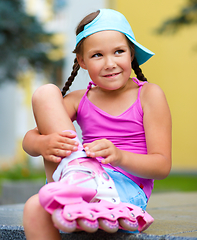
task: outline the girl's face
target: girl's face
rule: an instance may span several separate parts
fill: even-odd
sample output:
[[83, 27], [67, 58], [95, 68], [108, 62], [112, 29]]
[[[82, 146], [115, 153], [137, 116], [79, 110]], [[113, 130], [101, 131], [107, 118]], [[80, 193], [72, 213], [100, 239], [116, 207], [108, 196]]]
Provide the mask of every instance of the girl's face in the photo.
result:
[[131, 52], [125, 35], [117, 31], [102, 31], [89, 36], [85, 39], [83, 43], [83, 55], [77, 55], [78, 61], [81, 67], [88, 70], [90, 77], [94, 83], [104, 90], [117, 90], [125, 86], [131, 74], [131, 60], [132, 62]]

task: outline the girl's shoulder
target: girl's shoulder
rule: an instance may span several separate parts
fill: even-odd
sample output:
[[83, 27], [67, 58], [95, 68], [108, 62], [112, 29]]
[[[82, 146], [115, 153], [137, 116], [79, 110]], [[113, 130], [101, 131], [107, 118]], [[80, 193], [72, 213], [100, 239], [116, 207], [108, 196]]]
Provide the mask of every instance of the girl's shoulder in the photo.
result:
[[152, 104], [151, 105], [157, 102], [158, 104], [161, 101], [165, 101], [166, 103], [166, 98], [164, 93], [160, 86], [156, 85], [158, 84], [151, 83], [147, 83], [143, 85], [140, 96], [142, 107], [148, 104]]
[[68, 113], [68, 114], [72, 120], [75, 120], [76, 118], [76, 116], [79, 104], [82, 98], [86, 92], [87, 90], [85, 89], [81, 89], [83, 90], [76, 90], [69, 93], [64, 97], [64, 104]]
[[79, 90], [75, 90], [69, 93], [64, 97], [67, 98], [72, 98], [76, 99], [80, 98], [84, 95], [87, 90], [88, 89], [81, 89]]
[[154, 94], [152, 93], [156, 94], [163, 93], [163, 91], [159, 85], [152, 83], [147, 82], [143, 85], [142, 92], [142, 93], [147, 94], [151, 94], [149, 93]]
[[87, 89], [83, 89], [79, 90], [76, 90], [69, 93], [64, 97], [64, 101], [67, 102], [69, 102], [69, 104], [73, 104], [72, 103], [76, 105], [78, 105], [80, 102], [85, 93], [86, 93]]

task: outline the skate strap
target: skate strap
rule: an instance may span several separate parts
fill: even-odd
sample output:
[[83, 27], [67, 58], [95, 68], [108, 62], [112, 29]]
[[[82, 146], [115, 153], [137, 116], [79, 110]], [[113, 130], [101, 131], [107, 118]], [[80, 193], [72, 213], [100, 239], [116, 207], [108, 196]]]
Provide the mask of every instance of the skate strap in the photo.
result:
[[88, 180], [95, 178], [95, 174], [90, 168], [86, 168], [86, 167], [79, 165], [81, 166], [76, 166], [77, 165], [73, 166], [69, 166], [66, 170], [62, 172], [61, 179], [63, 183], [65, 178], [66, 181], [66, 175], [68, 175], [73, 172], [74, 173], [85, 173], [83, 174], [87, 176], [80, 179], [74, 180], [73, 178], [72, 183], [73, 184], [82, 183], [87, 181]]
[[53, 174], [53, 176], [52, 176], [54, 181], [57, 182], [59, 179], [63, 170], [68, 164], [70, 162], [75, 159], [83, 157], [87, 157], [86, 153], [84, 152], [86, 151], [76, 151], [78, 152], [74, 152], [69, 156], [67, 157], [62, 159], [60, 163]]

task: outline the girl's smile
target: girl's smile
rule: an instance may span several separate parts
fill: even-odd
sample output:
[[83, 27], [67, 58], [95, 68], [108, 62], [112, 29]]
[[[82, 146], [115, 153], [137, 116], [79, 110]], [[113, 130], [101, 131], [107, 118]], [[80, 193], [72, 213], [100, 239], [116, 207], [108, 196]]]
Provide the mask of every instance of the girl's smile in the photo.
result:
[[108, 78], [112, 78], [119, 75], [121, 73], [111, 73], [113, 74], [109, 74], [102, 76]]
[[127, 39], [126, 39], [125, 35], [117, 31], [103, 31], [94, 34], [86, 38], [83, 43], [83, 51], [82, 55], [78, 55], [78, 61], [81, 67], [88, 70], [90, 77], [95, 84], [104, 90], [117, 90], [125, 86], [130, 76], [131, 72], [131, 60], [132, 60], [130, 48], [129, 48]]

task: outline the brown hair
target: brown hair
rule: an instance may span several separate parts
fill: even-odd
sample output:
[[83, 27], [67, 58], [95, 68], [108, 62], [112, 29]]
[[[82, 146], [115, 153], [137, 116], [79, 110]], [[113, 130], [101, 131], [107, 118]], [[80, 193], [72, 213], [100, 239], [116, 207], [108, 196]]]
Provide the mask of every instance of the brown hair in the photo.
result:
[[[71, 74], [64, 86], [62, 90], [62, 95], [64, 96], [73, 82], [75, 78], [78, 73], [78, 71], [80, 68], [80, 66], [77, 60], [77, 58], [75, 58], [74, 61], [74, 63]], [[88, 15], [79, 23], [77, 28], [76, 31], [76, 35], [77, 35], [84, 30], [84, 26], [86, 25], [95, 19], [98, 15], [100, 11], [99, 10], [97, 11], [92, 13]], [[140, 68], [136, 58], [134, 56], [134, 58], [131, 64], [132, 64], [132, 68], [134, 71], [138, 79], [142, 81], [147, 81], [147, 80], [143, 74], [141, 69]], [[73, 53], [78, 54], [82, 54], [82, 46], [84, 39], [82, 39], [78, 44], [74, 50]], [[134, 44], [127, 39], [131, 53], [132, 57], [133, 56], [135, 52], [134, 48]]]

